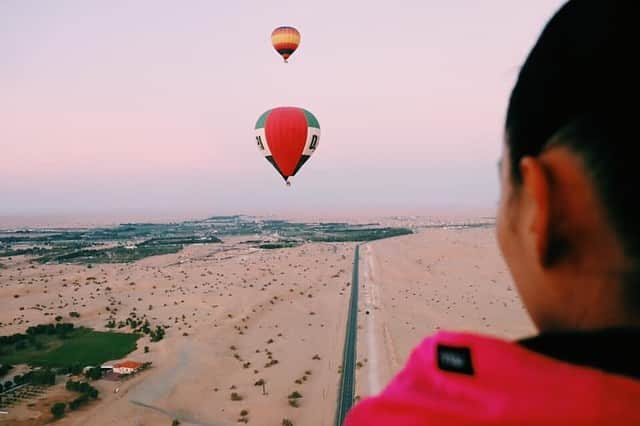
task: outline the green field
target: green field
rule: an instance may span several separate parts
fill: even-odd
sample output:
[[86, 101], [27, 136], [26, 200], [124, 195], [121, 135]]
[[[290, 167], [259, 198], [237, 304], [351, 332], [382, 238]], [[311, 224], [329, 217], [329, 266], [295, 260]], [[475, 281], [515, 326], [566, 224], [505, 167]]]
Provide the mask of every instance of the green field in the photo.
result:
[[120, 359], [136, 349], [136, 342], [141, 336], [137, 334], [92, 331], [85, 328], [78, 328], [63, 338], [53, 335], [36, 336], [28, 341], [24, 349], [17, 349], [15, 345], [6, 345], [0, 348], [0, 364], [28, 364], [33, 366], [52, 367], [63, 367], [75, 365], [86, 366], [96, 366], [110, 360]]

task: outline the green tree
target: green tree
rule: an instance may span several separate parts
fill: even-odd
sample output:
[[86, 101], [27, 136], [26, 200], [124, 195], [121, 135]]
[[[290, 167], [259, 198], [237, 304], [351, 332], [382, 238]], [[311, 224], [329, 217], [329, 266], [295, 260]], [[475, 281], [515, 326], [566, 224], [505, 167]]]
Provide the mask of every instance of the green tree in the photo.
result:
[[99, 368], [95, 367], [90, 369], [86, 372], [86, 376], [90, 379], [93, 380], [97, 380], [101, 378], [102, 378], [102, 370]]
[[51, 412], [52, 414], [55, 418], [59, 418], [63, 416], [66, 408], [66, 404], [61, 402], [59, 402], [54, 404], [51, 408]]

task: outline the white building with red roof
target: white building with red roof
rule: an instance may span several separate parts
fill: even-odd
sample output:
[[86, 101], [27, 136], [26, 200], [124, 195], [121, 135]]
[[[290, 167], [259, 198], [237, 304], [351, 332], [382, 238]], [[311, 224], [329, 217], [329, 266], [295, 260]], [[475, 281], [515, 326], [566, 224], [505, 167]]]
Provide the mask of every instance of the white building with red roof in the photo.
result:
[[113, 372], [121, 375], [132, 374], [141, 368], [143, 364], [135, 361], [126, 360], [121, 362], [120, 362], [113, 365]]

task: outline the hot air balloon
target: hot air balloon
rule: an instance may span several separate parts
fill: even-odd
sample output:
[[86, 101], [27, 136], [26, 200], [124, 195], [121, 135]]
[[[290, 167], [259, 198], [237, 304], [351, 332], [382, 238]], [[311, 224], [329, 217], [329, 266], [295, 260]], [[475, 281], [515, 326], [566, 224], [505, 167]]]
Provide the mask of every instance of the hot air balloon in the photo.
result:
[[267, 111], [260, 116], [255, 126], [256, 143], [259, 150], [276, 169], [288, 184], [289, 177], [294, 176], [317, 149], [320, 136], [320, 127], [318, 121], [314, 115], [305, 109], [297, 107], [278, 107]]
[[275, 29], [272, 33], [271, 38], [273, 46], [278, 53], [284, 58], [284, 62], [287, 63], [289, 58], [294, 52], [300, 44], [300, 34], [297, 29], [287, 26], [283, 26]]

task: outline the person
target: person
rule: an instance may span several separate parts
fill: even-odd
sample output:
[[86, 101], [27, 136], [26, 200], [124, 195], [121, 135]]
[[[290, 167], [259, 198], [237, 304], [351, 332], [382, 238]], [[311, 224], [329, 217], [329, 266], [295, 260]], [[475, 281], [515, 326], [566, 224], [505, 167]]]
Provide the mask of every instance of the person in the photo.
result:
[[415, 348], [404, 368], [379, 395], [365, 399], [351, 409], [344, 424], [348, 426], [405, 425], [640, 425], [640, 205], [638, 201], [640, 148], [638, 137], [638, 62], [636, 56], [640, 31], [637, 22], [639, 3], [633, 0], [570, 0], [548, 22], [520, 71], [507, 108], [504, 145], [500, 167], [501, 195], [496, 222], [497, 241], [522, 300], [538, 331], [537, 335], [514, 342], [467, 333], [440, 332]]

